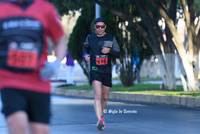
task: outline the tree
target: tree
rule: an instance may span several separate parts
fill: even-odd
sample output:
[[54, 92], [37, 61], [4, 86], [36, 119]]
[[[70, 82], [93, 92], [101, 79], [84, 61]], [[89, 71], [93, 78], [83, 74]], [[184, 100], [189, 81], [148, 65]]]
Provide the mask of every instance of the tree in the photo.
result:
[[168, 12], [166, 12], [165, 8], [160, 0], [148, 0], [159, 12], [161, 15], [165, 20], [174, 38], [174, 43], [182, 60], [182, 62], [186, 72], [188, 83], [187, 81], [188, 88], [189, 86], [189, 91], [199, 91], [198, 80], [198, 71], [199, 67], [198, 63], [199, 59], [199, 50], [200, 32], [198, 31], [196, 35], [194, 20], [195, 19], [194, 0], [188, 0], [188, 8], [189, 10], [187, 12], [186, 5], [186, 1], [184, 0], [179, 1], [181, 2], [182, 8], [184, 13], [187, 30], [188, 36], [188, 44], [189, 48], [188, 53], [188, 57], [185, 48], [182, 41], [181, 40], [180, 36], [178, 34], [172, 19], [169, 17]]
[[[151, 53], [148, 54], [152, 54], [152, 53], [151, 49], [149, 50], [149, 47], [145, 47], [147, 43], [143, 41], [143, 37], [139, 35], [137, 31], [132, 28], [126, 21], [113, 14], [108, 11], [102, 9], [102, 16], [106, 19], [107, 25], [107, 32], [110, 33], [115, 36], [118, 42], [120, 49], [120, 64], [117, 64], [117, 68], [119, 68], [120, 69], [116, 72], [119, 74], [120, 79], [122, 83], [125, 87], [129, 87], [133, 85], [133, 81], [136, 77], [134, 79], [133, 75], [135, 75], [136, 71], [140, 69], [140, 66], [142, 62], [147, 51], [147, 48]], [[111, 1], [107, 2], [107, 4], [112, 5], [117, 8], [118, 8], [122, 11], [128, 13], [129, 17], [134, 18], [134, 16], [139, 16], [139, 13], [136, 6], [135, 7], [134, 3], [128, 0], [124, 0], [126, 1]], [[134, 60], [132, 59], [137, 59], [132, 57], [136, 56], [133, 52], [135, 47], [136, 48], [137, 48], [139, 54], [137, 55], [140, 59], [140, 63], [138, 63], [136, 67], [133, 70], [133, 66]], [[144, 23], [139, 21], [137, 22], [142, 24], [140, 25], [144, 25]], [[114, 59], [113, 62], [115, 62]]]
[[[161, 29], [158, 25], [158, 21], [155, 17], [152, 12], [146, 5], [150, 4], [149, 3], [140, 1], [141, 0], [136, 0], [136, 4], [137, 4], [142, 17], [148, 27], [149, 32], [156, 47], [160, 49], [157, 53], [157, 51], [155, 51], [155, 55], [158, 59], [158, 61], [164, 83], [165, 90], [166, 89], [176, 89], [175, 78], [175, 74], [170, 72], [174, 72], [175, 64], [175, 60], [174, 45], [172, 40], [172, 36], [170, 32], [169, 33], [169, 29], [166, 25], [165, 29]], [[168, 11], [170, 14], [171, 19], [174, 20], [176, 19], [176, 8], [177, 0], [173, 0], [169, 5]], [[163, 47], [163, 49], [161, 52], [161, 47]], [[164, 4], [167, 5], [167, 3]]]

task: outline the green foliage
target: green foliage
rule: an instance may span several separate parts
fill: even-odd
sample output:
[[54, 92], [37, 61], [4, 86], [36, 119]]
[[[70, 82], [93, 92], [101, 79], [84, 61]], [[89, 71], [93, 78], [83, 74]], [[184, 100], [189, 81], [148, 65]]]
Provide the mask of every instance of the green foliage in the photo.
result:
[[91, 27], [90, 27], [95, 15], [94, 14], [95, 8], [95, 4], [88, 1], [76, 0], [48, 0], [54, 3], [58, 10], [61, 15], [65, 15], [63, 14], [70, 15], [74, 15], [76, 11], [82, 12], [81, 13], [81, 14], [77, 21], [77, 22], [74, 28], [73, 27], [73, 31], [70, 35], [68, 44], [68, 48], [70, 55], [73, 59], [76, 59], [82, 68], [84, 72], [84, 73], [87, 77], [89, 80], [89, 64], [82, 58], [83, 52], [83, 41], [84, 43], [87, 36], [87, 35], [92, 33], [91, 31]]
[[87, 4], [91, 4], [93, 3], [85, 2], [82, 0], [47, 0], [53, 3], [57, 8], [60, 14], [60, 15], [64, 15], [64, 14], [68, 15], [71, 10], [74, 14], [75, 11], [78, 11], [84, 7], [88, 7]]
[[92, 21], [94, 18], [94, 12], [91, 11], [94, 10], [94, 6], [93, 8], [83, 9], [82, 8], [81, 15], [78, 19], [76, 24], [71, 35], [70, 36], [68, 46], [69, 51], [72, 58], [77, 59], [79, 61], [83, 60], [82, 59], [83, 51], [83, 42], [85, 42], [85, 40], [88, 34], [91, 34], [91, 30], [90, 26]]
[[83, 49], [83, 42], [85, 42], [85, 38], [86, 38], [88, 34], [91, 34], [91, 30], [90, 26], [92, 21], [93, 21], [95, 14], [94, 15], [95, 8], [95, 4], [87, 1], [77, 0], [48, 0], [51, 2], [56, 6], [60, 14], [62, 15], [66, 14], [67, 15], [71, 13], [69, 11], [75, 12], [76, 11], [80, 11], [81, 13], [80, 17], [79, 17], [71, 35], [70, 36], [68, 46], [69, 52], [72, 58], [76, 59], [79, 63], [80, 62], [82, 61]]
[[198, 0], [194, 0], [195, 12], [199, 17], [200, 14], [200, 1]]
[[77, 21], [77, 23], [74, 28], [72, 34], [71, 32], [68, 44], [68, 49], [70, 54], [72, 58], [77, 60], [80, 61], [82, 60], [83, 50], [83, 42], [85, 42], [85, 39], [87, 35], [91, 33], [90, 27], [88, 26], [90, 26], [90, 22], [86, 22], [86, 20], [84, 16], [80, 16]]

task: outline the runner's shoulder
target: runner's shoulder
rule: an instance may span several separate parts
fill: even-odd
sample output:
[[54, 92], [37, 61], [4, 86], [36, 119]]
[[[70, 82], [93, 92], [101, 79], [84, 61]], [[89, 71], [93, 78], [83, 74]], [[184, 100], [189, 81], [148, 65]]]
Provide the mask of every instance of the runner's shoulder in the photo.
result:
[[112, 41], [114, 37], [114, 36], [108, 33], [106, 33], [106, 37], [111, 39]]
[[4, 9], [6, 9], [11, 6], [13, 6], [9, 3], [4, 1], [0, 1], [1, 11]]
[[94, 38], [98, 38], [97, 37], [96, 33], [92, 33], [94, 34], [89, 34], [87, 37], [90, 39]]
[[[98, 38], [97, 34], [95, 33], [91, 34], [90, 35], [89, 33], [88, 38]], [[108, 33], [107, 33], [102, 37], [108, 37], [113, 38], [114, 36]]]
[[44, 0], [39, 0], [35, 1], [38, 2], [40, 6], [41, 6], [46, 10], [51, 10], [56, 8], [54, 4], [48, 1]]

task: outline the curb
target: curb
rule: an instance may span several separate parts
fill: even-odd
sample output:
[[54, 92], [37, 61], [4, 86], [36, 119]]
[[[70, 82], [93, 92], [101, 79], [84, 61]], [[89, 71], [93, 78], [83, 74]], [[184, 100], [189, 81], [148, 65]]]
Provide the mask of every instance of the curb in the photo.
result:
[[[200, 107], [200, 98], [190, 97], [169, 96], [161, 95], [142, 94], [126, 93], [112, 92], [109, 92], [108, 99], [112, 99], [119, 100], [135, 102], [144, 102], [156, 104], [160, 104], [175, 105], [183, 106], [188, 107]], [[59, 95], [72, 96], [77, 97], [81, 97], [94, 98], [94, 91], [77, 90], [55, 89], [54, 92], [54, 94]]]

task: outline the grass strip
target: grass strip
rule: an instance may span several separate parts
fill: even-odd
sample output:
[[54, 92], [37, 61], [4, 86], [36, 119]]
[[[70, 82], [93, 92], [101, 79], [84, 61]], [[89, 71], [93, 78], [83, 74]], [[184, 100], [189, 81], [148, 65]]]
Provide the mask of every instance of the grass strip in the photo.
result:
[[[160, 84], [150, 84], [138, 83], [131, 87], [125, 87], [121, 84], [116, 84], [111, 87], [110, 91], [120, 92], [129, 93], [146, 94], [163, 95], [174, 96], [191, 97], [200, 97], [200, 91], [184, 92], [182, 87], [181, 85], [177, 85], [177, 89], [175, 90], [159, 90]], [[91, 85], [82, 85], [80, 86], [73, 86], [61, 87], [61, 89], [81, 90], [86, 90], [90, 91], [94, 89], [93, 88]]]

